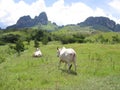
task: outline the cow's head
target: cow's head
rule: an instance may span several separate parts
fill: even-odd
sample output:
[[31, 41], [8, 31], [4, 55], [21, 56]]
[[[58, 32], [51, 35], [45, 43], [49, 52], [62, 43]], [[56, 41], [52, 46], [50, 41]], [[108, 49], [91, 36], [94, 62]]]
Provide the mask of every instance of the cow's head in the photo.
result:
[[60, 52], [65, 49], [67, 49], [65, 47], [59, 48], [57, 46], [57, 57], [61, 56], [60, 55]]
[[39, 48], [36, 48], [36, 51], [39, 51]]

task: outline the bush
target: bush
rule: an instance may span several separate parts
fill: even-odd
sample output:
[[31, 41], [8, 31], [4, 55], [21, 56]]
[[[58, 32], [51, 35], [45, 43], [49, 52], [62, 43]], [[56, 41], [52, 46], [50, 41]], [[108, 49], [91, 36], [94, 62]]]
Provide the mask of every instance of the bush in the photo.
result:
[[76, 42], [80, 43], [84, 43], [85, 41], [85, 35], [79, 34], [80, 33], [73, 35], [73, 39], [74, 38]]
[[38, 40], [36, 41], [41, 41], [43, 36], [44, 36], [44, 31], [43, 30], [39, 30], [39, 32], [38, 30], [34, 36], [33, 37], [35, 38], [32, 38]]
[[34, 42], [34, 47], [37, 48], [39, 47], [39, 43], [37, 39], [35, 39]]
[[0, 40], [0, 45], [5, 45], [5, 42], [1, 41]]
[[47, 36], [44, 36], [42, 40], [42, 44], [47, 45], [47, 44], [49, 41]]
[[25, 50], [25, 48], [23, 42], [20, 40], [19, 40], [16, 42], [15, 49], [18, 53], [19, 56], [21, 52]]
[[3, 55], [0, 55], [0, 64], [6, 61], [4, 60], [6, 59]]
[[1, 40], [4, 42], [9, 43], [14, 43], [19, 40], [20, 36], [18, 35], [11, 34], [7, 34], [7, 35], [2, 36]]
[[29, 36], [30, 37], [26, 37], [26, 41], [28, 42], [28, 45], [30, 45], [31, 37]]
[[113, 45], [115, 43], [120, 43], [120, 37], [119, 39], [118, 35], [114, 36], [112, 36], [112, 41]]

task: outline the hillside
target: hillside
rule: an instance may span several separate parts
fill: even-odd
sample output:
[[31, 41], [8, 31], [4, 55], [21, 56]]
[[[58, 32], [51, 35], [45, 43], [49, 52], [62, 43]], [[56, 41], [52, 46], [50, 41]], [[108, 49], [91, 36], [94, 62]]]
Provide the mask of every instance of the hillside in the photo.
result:
[[41, 29], [49, 31], [53, 31], [58, 30], [58, 26], [56, 24], [49, 21], [48, 21], [47, 25], [38, 24], [30, 28], [35, 29]]

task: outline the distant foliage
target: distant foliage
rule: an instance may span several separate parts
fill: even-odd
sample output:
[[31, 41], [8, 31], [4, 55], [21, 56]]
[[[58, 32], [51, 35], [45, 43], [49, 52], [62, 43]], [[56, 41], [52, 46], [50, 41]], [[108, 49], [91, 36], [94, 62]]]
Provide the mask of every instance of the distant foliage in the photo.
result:
[[0, 46], [3, 45], [5, 45], [5, 42], [1, 41], [0, 42]]
[[92, 43], [96, 43], [109, 44], [115, 44], [120, 43], [120, 38], [119, 34], [115, 33], [104, 33], [102, 34], [97, 34], [93, 36], [89, 36], [91, 37], [85, 39], [86, 42]]
[[21, 52], [25, 50], [25, 48], [23, 42], [24, 41], [18, 40], [16, 43], [15, 48], [14, 48], [17, 52], [19, 56]]
[[43, 30], [39, 29], [41, 30], [37, 30], [35, 34], [34, 32], [34, 36], [32, 33], [32, 39], [35, 40], [40, 41], [45, 45], [50, 41], [52, 41], [52, 37], [53, 37], [50, 32]]
[[41, 41], [44, 35], [44, 31], [42, 30], [38, 30], [35, 35], [34, 38], [39, 41]]
[[100, 36], [99, 35], [97, 39], [96, 37], [96, 42], [103, 43], [108, 43], [110, 41], [107, 39], [103, 37], [105, 36], [101, 35]]
[[2, 55], [0, 55], [0, 64], [4, 62], [5, 62], [6, 58]]
[[42, 40], [42, 44], [46, 45], [49, 41], [49, 37], [48, 36], [44, 36]]
[[85, 41], [86, 34], [85, 36], [85, 34], [81, 34], [80, 33], [73, 35], [74, 37], [72, 38], [74, 38], [76, 42], [80, 43], [84, 43]]
[[118, 43], [120, 43], [120, 37], [119, 39], [118, 35], [114, 35], [116, 36], [112, 36], [112, 42], [113, 44]]
[[6, 43], [15, 43], [17, 41], [19, 41], [17, 40], [21, 37], [19, 35], [9, 34], [2, 36], [1, 40]]
[[75, 26], [70, 26], [72, 27], [60, 28], [62, 29], [58, 28], [61, 30], [51, 31], [43, 30], [41, 27], [37, 29], [28, 28], [20, 29], [15, 29], [11, 30], [11, 29], [7, 31], [7, 30], [3, 32], [0, 32], [4, 34], [2, 35], [1, 33], [0, 40], [0, 45], [5, 45], [7, 43], [16, 43], [20, 38], [22, 41], [26, 41], [29, 46], [31, 40], [35, 41], [34, 42], [34, 46], [36, 47], [39, 47], [38, 43], [41, 42], [42, 42], [43, 45], [47, 45], [50, 41], [58, 41], [62, 43], [62, 44], [77, 43], [96, 43], [109, 44], [113, 44], [120, 43], [120, 36], [118, 32], [117, 33], [113, 32], [104, 32], [104, 33], [100, 31], [95, 31], [90, 28], [83, 28], [79, 29], [80, 27], [75, 28]]
[[37, 48], [39, 47], [39, 43], [37, 39], [35, 39], [34, 42], [34, 47]]
[[30, 44], [31, 38], [32, 37], [28, 36], [27, 35], [26, 40], [28, 43], [29, 46]]
[[85, 41], [85, 39], [86, 35], [82, 34], [73, 34], [69, 35], [65, 34], [63, 35], [54, 35], [54, 40], [59, 41], [63, 42], [61, 43], [63, 44], [74, 43], [78, 42], [76, 43], [84, 43]]

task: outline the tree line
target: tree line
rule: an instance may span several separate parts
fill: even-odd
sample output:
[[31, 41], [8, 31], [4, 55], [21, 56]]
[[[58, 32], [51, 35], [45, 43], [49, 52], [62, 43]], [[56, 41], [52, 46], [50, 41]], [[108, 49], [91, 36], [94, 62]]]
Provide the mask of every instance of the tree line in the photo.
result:
[[[46, 30], [38, 29], [33, 29], [35, 30], [26, 28], [25, 29], [15, 30], [11, 30], [5, 31], [1, 34], [0, 39], [0, 45], [4, 45], [8, 43], [11, 43], [16, 45], [13, 47], [11, 46], [9, 47], [15, 49], [19, 54], [22, 50], [23, 52], [25, 48], [24, 47], [24, 43], [22, 42], [26, 41], [28, 44], [29, 45], [31, 41], [34, 41], [34, 47], [39, 47], [39, 42], [42, 42], [42, 44], [47, 45], [48, 42], [53, 41], [59, 41], [63, 44], [76, 43], [103, 43], [101, 44], [106, 43], [112, 43], [110, 44], [120, 43], [120, 37], [117, 35], [112, 36], [112, 40], [110, 40], [107, 38], [106, 38], [102, 35], [98, 35], [98, 37], [93, 40], [88, 38], [86, 38], [90, 36], [90, 34], [75, 33], [67, 34], [68, 33], [60, 34], [56, 34]], [[23, 34], [19, 34], [9, 33], [12, 31], [14, 32], [19, 31], [21, 33]], [[6, 33], [8, 34], [5, 34]]]

